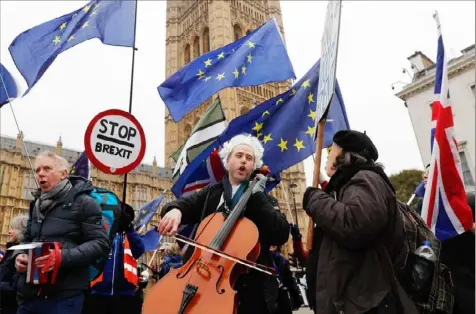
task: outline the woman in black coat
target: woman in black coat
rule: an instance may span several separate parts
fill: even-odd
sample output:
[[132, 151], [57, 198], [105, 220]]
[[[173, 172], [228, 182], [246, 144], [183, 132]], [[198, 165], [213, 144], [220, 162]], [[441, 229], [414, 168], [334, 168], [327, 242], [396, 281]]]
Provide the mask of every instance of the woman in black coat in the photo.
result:
[[[15, 267], [15, 260], [13, 257], [13, 251], [7, 250], [0, 263], [0, 314], [14, 314], [17, 312], [16, 289], [16, 285], [17, 275]], [[24, 233], [27, 227], [28, 217], [27, 215], [18, 215], [12, 219], [9, 232], [9, 240], [6, 245], [7, 249], [18, 244], [22, 241]]]

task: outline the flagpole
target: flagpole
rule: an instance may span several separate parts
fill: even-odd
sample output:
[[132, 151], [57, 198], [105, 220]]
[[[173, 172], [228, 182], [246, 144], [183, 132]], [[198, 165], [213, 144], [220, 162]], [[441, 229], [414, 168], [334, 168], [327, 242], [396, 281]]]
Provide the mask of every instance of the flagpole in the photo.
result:
[[[135, 0], [136, 4], [135, 5], [134, 26], [134, 35], [132, 51], [131, 75], [130, 86], [130, 90], [129, 105], [128, 112], [130, 113], [132, 112], [133, 92], [134, 75], [135, 61], [135, 52], [137, 49], [135, 45], [136, 43], [136, 36], [137, 16], [137, 12], [138, 0]], [[124, 212], [125, 208], [127, 191], [127, 173], [124, 174], [123, 189], [123, 205], [122, 209]]]
[[[24, 141], [23, 138], [23, 134], [20, 129], [19, 126], [10, 98], [3, 77], [3, 76], [0, 72], [0, 79], [7, 97], [8, 104], [11, 109], [14, 119], [18, 132], [21, 133], [21, 139], [22, 145], [28, 160], [30, 166], [30, 170], [32, 171], [33, 176], [35, 176], [35, 172], [32, 164], [31, 159]], [[40, 188], [39, 183], [35, 180], [34, 180], [38, 189]], [[0, 120], [0, 124], [1, 126], [1, 122]]]

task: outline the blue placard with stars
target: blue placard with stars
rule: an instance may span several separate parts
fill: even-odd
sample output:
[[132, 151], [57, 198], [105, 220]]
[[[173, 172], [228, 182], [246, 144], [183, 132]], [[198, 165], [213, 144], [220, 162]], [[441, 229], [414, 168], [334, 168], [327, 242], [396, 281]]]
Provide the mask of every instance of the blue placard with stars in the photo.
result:
[[175, 122], [179, 121], [187, 114], [217, 92], [227, 87], [241, 87], [285, 80], [296, 77], [285, 46], [275, 20], [271, 19], [253, 32], [230, 44], [205, 54], [199, 57], [179, 70], [171, 76], [158, 87], [158, 91], [169, 111], [171, 116]]
[[18, 69], [26, 81], [28, 86], [25, 96], [42, 76], [60, 53], [80, 43], [93, 38], [97, 38], [108, 45], [133, 47], [134, 43], [134, 30], [136, 1], [124, 0], [96, 0], [90, 2], [80, 9], [34, 27], [18, 35], [10, 45], [9, 50]]
[[[174, 186], [181, 186], [186, 184], [191, 176], [200, 168], [201, 162], [209, 156], [212, 150], [222, 145], [236, 135], [242, 133], [248, 133], [257, 136], [263, 144], [265, 150], [263, 158], [264, 164], [269, 166], [272, 176], [304, 160], [315, 152], [316, 144], [313, 138], [315, 130], [314, 123], [316, 116], [316, 104], [320, 62], [318, 61], [291, 89], [255, 107], [246, 114], [233, 119], [223, 134], [189, 164]], [[324, 133], [323, 148], [332, 144], [334, 134], [341, 130], [350, 129], [345, 107], [339, 85], [336, 81], [335, 93], [330, 106]]]

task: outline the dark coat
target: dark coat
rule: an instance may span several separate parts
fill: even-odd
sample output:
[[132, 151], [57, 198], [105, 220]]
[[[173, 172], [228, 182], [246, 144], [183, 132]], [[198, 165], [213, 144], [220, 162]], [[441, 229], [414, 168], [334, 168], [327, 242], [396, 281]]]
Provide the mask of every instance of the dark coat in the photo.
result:
[[[313, 251], [314, 258], [309, 259], [318, 262], [315, 278], [315, 297], [314, 301], [316, 313], [328, 314], [343, 313], [365, 313], [378, 306], [391, 292], [391, 275], [386, 270], [390, 270], [388, 261], [383, 254], [385, 248], [392, 259], [398, 255], [404, 243], [403, 222], [397, 210], [395, 194], [390, 184], [379, 174], [373, 171], [363, 170], [353, 175], [342, 187], [338, 194], [334, 197], [318, 189], [307, 190], [303, 204], [308, 215], [312, 218], [320, 232], [321, 239], [315, 239], [320, 245], [319, 249]], [[389, 304], [389, 313], [396, 313], [396, 304]]]
[[[15, 260], [13, 256], [14, 251], [7, 250], [0, 264], [0, 314], [12, 314], [16, 313], [17, 309], [16, 292], [16, 283], [18, 279], [18, 273], [16, 273], [15, 264]], [[7, 248], [9, 248], [16, 243], [7, 243]]]
[[[268, 196], [261, 192], [252, 194], [248, 201], [245, 213], [245, 217], [249, 218], [258, 228], [260, 237], [259, 239], [261, 251], [256, 263], [272, 267], [271, 255], [269, 253], [269, 246], [274, 245], [279, 246], [283, 244], [288, 240], [289, 234], [289, 225], [284, 215], [280, 211], [275, 209]], [[269, 313], [273, 313], [276, 308], [276, 303], [278, 292], [277, 278], [252, 270], [247, 274], [241, 275], [236, 283], [239, 298], [241, 303], [245, 302], [248, 304], [243, 304], [243, 308], [248, 307], [256, 309], [262, 305], [268, 308]], [[169, 211], [175, 208], [179, 209], [182, 213], [182, 224], [194, 224], [199, 222], [205, 217], [215, 212], [218, 206], [224, 190], [223, 184], [220, 182], [215, 185], [207, 187], [191, 195], [171, 202], [165, 205], [161, 213], [162, 218]]]
[[[38, 221], [33, 201], [30, 206], [30, 218], [28, 223], [24, 242], [60, 242], [62, 246], [61, 253], [61, 264], [55, 284], [42, 287], [41, 294], [54, 298], [64, 298], [82, 293], [89, 289], [89, 266], [98, 259], [107, 257], [111, 248], [109, 240], [102, 222], [101, 209], [96, 201], [87, 194], [93, 189], [92, 183], [86, 179], [71, 176], [70, 180], [73, 186], [69, 193], [61, 200], [54, 201], [54, 205], [46, 213], [44, 220]], [[26, 273], [21, 273], [18, 285], [18, 296], [20, 301], [38, 296], [41, 285], [25, 284]], [[16, 255], [24, 252], [15, 252]]]

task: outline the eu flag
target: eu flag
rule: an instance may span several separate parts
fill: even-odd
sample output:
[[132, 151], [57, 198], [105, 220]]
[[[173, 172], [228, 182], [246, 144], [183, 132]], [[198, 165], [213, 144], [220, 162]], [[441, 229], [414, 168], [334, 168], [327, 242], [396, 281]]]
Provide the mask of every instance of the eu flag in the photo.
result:
[[155, 250], [159, 246], [161, 239], [162, 238], [160, 234], [157, 230], [155, 226], [154, 227], [141, 236], [143, 240], [145, 252], [147, 252]]
[[11, 75], [5, 67], [0, 63], [0, 109], [4, 104], [8, 103], [9, 99], [16, 98], [18, 92], [16, 83]]
[[86, 179], [90, 179], [90, 172], [89, 161], [85, 152], [83, 151], [73, 165], [70, 172], [70, 175], [80, 176], [86, 178]]
[[176, 72], [158, 87], [158, 92], [168, 109], [173, 120], [177, 122], [187, 114], [217, 92], [227, 87], [241, 87], [261, 84], [295, 78], [295, 74], [282, 38], [275, 20], [271, 19], [253, 32], [230, 44], [205, 54], [199, 57]]
[[135, 226], [136, 230], [137, 230], [148, 224], [154, 215], [157, 211], [163, 199], [164, 194], [163, 192], [160, 196], [147, 203], [141, 208], [138, 210], [138, 214], [135, 219], [136, 223]]
[[[257, 106], [244, 115], [238, 117], [231, 121], [228, 127], [219, 138], [190, 163], [175, 184], [173, 189], [185, 185], [192, 176], [199, 170], [203, 160], [206, 160], [212, 151], [236, 135], [242, 133], [250, 133], [256, 136], [262, 141], [265, 150], [263, 158], [264, 164], [269, 166], [272, 176], [294, 165], [308, 157], [315, 152], [316, 145], [313, 139], [315, 128], [317, 91], [320, 61], [318, 61], [306, 74], [303, 78], [287, 91]], [[323, 145], [326, 147], [332, 144], [333, 135], [340, 130], [350, 129], [342, 96], [338, 83], [336, 81], [335, 93], [328, 113]]]
[[97, 38], [107, 45], [132, 47], [134, 43], [134, 32], [136, 1], [124, 0], [95, 0], [90, 2], [82, 8], [75, 11], [34, 27], [18, 35], [10, 45], [9, 50], [15, 63], [28, 85], [27, 94], [49, 67], [60, 53], [78, 44], [90, 39]]

